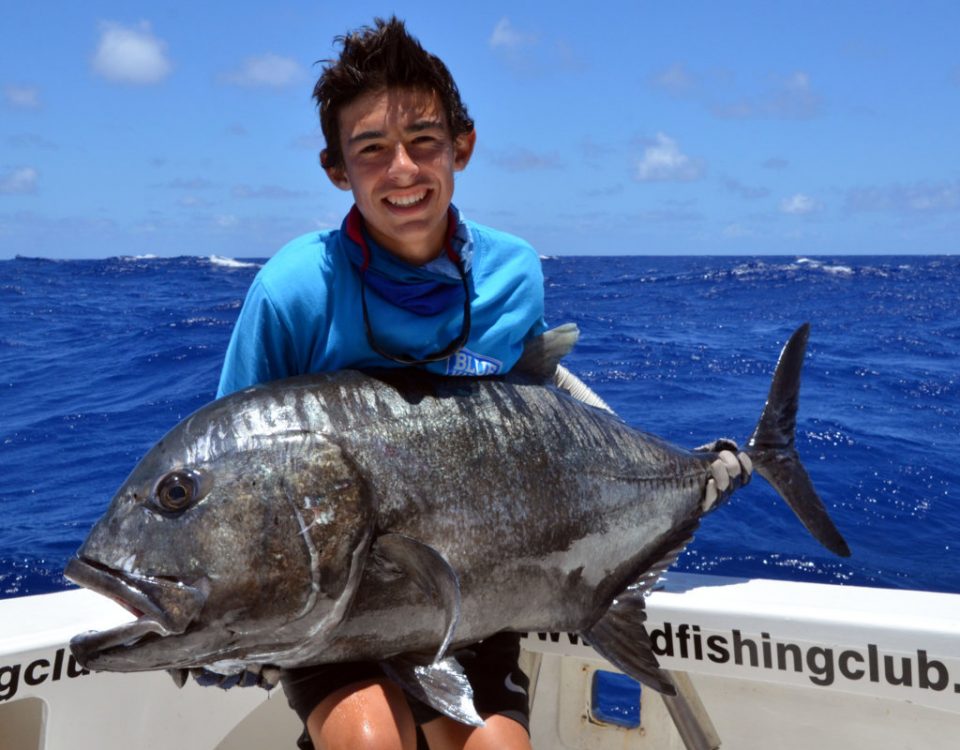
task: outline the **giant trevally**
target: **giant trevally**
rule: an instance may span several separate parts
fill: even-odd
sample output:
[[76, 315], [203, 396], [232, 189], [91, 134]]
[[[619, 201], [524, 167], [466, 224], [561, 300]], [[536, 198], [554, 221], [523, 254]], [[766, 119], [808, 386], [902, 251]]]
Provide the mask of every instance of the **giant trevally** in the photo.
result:
[[[443, 377], [406, 369], [370, 373], [347, 371], [299, 377], [250, 388], [208, 404], [176, 426], [140, 460], [65, 571], [69, 579], [121, 601], [138, 619], [107, 631], [78, 635], [70, 645], [83, 666], [102, 671], [206, 668], [225, 674], [264, 665], [286, 667], [345, 660], [379, 660], [407, 688], [458, 719], [473, 721], [468, 690], [446, 651], [505, 630], [581, 633], [597, 651], [628, 673], [662, 691], [673, 692], [669, 678], [659, 668], [643, 629], [643, 596], [690, 540], [703, 515], [718, 506], [729, 478], [716, 470], [720, 441], [710, 450], [685, 450], [629, 426], [607, 410], [587, 405], [551, 384], [556, 364], [575, 339], [575, 328], [561, 328], [535, 343], [511, 376], [482, 378]], [[741, 456], [746, 480], [749, 463], [774, 486], [814, 536], [837, 555], [850, 554], [799, 460], [794, 445], [800, 374], [808, 333], [806, 324], [795, 332], [782, 351], [761, 418]]]

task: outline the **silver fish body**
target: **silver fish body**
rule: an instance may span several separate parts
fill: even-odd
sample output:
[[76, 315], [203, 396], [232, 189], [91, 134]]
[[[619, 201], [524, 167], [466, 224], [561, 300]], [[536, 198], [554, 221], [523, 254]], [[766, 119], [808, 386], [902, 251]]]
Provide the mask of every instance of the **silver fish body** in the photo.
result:
[[[349, 371], [295, 378], [245, 390], [214, 402], [177, 425], [138, 464], [67, 569], [67, 577], [123, 601], [139, 618], [112, 631], [76, 636], [71, 647], [87, 668], [126, 671], [206, 666], [225, 671], [265, 664], [283, 667], [344, 660], [387, 660], [405, 654], [443, 655], [448, 646], [476, 641], [502, 630], [582, 632], [604, 654], [642, 674], [614, 638], [627, 626], [642, 628], [642, 600], [629, 598], [641, 581], [640, 595], [689, 540], [705, 510], [704, 497], [716, 453], [685, 450], [632, 428], [607, 411], [587, 405], [528, 375], [479, 379], [447, 378], [401, 369], [374, 374]], [[781, 369], [799, 370], [806, 335], [786, 368], [781, 364], [749, 452], [758, 468], [786, 496], [809, 479], [796, 475], [792, 438], [798, 378], [785, 377], [787, 394], [774, 394]], [[842, 555], [847, 550], [823, 508], [815, 498], [787, 499], [815, 535]]]

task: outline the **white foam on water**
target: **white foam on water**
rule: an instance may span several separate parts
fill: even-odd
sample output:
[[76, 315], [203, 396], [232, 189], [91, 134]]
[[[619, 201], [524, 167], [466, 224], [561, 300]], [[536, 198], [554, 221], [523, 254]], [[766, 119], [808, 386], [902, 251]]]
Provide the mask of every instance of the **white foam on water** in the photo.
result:
[[853, 275], [853, 270], [849, 266], [835, 265], [833, 266], [823, 266], [822, 270], [827, 273], [838, 275]]
[[240, 261], [235, 259], [216, 255], [211, 255], [208, 259], [212, 266], [213, 265], [228, 268], [255, 268], [260, 267], [260, 263]]

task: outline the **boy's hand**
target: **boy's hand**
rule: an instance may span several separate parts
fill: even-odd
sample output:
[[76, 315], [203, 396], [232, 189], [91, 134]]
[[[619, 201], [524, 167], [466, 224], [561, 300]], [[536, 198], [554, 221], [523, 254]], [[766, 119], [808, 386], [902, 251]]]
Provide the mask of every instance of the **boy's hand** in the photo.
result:
[[270, 691], [280, 682], [280, 669], [269, 666], [257, 666], [248, 668], [238, 673], [225, 675], [203, 668], [197, 668], [186, 670], [168, 670], [176, 683], [180, 686], [185, 682], [185, 673], [188, 671], [197, 683], [204, 687], [218, 687], [225, 690], [235, 687], [260, 687]]
[[718, 457], [710, 464], [711, 477], [707, 481], [702, 505], [704, 511], [709, 510], [719, 502], [726, 500], [736, 490], [749, 483], [752, 475], [752, 462], [747, 454], [739, 449], [734, 441], [727, 439], [720, 439], [694, 449], [699, 452], [716, 452]]

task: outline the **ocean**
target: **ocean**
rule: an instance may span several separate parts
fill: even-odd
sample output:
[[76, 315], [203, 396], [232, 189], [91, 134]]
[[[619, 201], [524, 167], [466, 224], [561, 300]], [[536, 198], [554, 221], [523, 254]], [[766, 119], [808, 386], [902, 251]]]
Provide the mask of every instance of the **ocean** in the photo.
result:
[[[797, 326], [808, 321], [812, 327], [801, 391], [797, 446], [813, 480], [853, 552], [849, 559], [835, 558], [815, 543], [776, 494], [759, 478], [706, 520], [675, 568], [709, 574], [960, 592], [960, 465], [956, 453], [960, 435], [960, 256], [738, 257], [623, 257], [544, 258], [548, 323], [577, 322], [581, 341], [566, 363], [632, 425], [690, 448], [722, 436], [745, 442], [759, 417], [781, 345]], [[55, 261], [20, 257], [0, 262], [0, 598], [52, 592], [71, 586], [60, 572], [135, 463], [171, 426], [214, 397], [222, 357], [246, 289], [263, 261], [197, 257]]]

